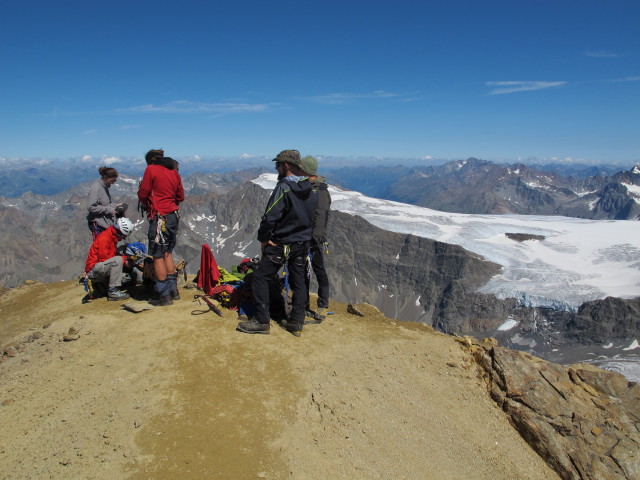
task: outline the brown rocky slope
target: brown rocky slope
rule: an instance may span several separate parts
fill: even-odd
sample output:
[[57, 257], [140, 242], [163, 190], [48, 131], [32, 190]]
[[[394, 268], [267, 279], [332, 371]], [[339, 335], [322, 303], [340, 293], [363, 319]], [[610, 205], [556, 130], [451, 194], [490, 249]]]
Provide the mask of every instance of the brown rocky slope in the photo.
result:
[[[482, 362], [496, 357], [493, 346], [441, 334], [421, 324], [390, 321], [369, 305], [357, 305], [365, 317], [348, 314], [346, 305], [334, 304], [335, 313], [319, 325], [308, 325], [299, 339], [273, 324], [270, 336], [236, 333], [235, 313], [191, 315], [192, 310], [205, 308], [192, 301], [194, 290], [181, 289], [182, 299], [171, 306], [134, 314], [122, 309], [118, 303], [100, 299], [81, 305], [82, 287], [72, 282], [28, 285], [7, 291], [0, 299], [0, 346], [4, 347], [0, 371], [0, 479], [54, 478], [85, 479], [315, 478], [548, 479], [559, 477], [511, 425], [504, 399], [515, 399], [512, 384], [492, 380], [492, 368]], [[611, 478], [622, 478], [637, 465], [631, 455], [614, 457], [607, 468], [619, 470]], [[617, 416], [614, 420], [626, 443], [637, 442], [637, 417], [633, 432]], [[606, 395], [609, 403], [625, 403], [615, 394], [633, 395], [635, 391], [625, 383]], [[594, 418], [593, 432], [614, 435]], [[592, 393], [605, 403], [597, 384]]]

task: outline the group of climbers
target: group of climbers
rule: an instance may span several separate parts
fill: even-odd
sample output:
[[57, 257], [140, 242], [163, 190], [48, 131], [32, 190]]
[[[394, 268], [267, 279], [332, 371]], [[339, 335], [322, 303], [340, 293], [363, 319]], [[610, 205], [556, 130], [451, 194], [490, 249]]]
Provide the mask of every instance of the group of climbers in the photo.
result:
[[[288, 332], [300, 337], [307, 316], [312, 316], [317, 323], [324, 319], [329, 305], [329, 282], [324, 263], [327, 247], [326, 230], [331, 201], [325, 178], [317, 175], [318, 161], [310, 156], [302, 158], [297, 150], [283, 150], [273, 159], [278, 176], [278, 182], [269, 199], [256, 236], [261, 246], [261, 256], [254, 260], [246, 259], [233, 269], [231, 275], [239, 281], [232, 302], [239, 315], [237, 330], [247, 333], [269, 333], [271, 318], [277, 319]], [[145, 157], [147, 164], [138, 192], [139, 202], [149, 221], [148, 238], [148, 255], [152, 258], [155, 296], [148, 302], [156, 306], [168, 306], [179, 297], [176, 268], [173, 256], [179, 225], [179, 204], [184, 201], [184, 192], [176, 161], [164, 155], [164, 150], [150, 150]], [[93, 184], [88, 207], [88, 220], [94, 238], [85, 267], [85, 277], [90, 280], [108, 282], [108, 300], [127, 299], [127, 294], [121, 291], [123, 269], [134, 268], [130, 256], [117, 254], [117, 244], [125, 239], [134, 227], [131, 221], [123, 216], [126, 204], [112, 204], [109, 189], [118, 178], [115, 169], [103, 167], [99, 170], [102, 178]], [[318, 286], [317, 309], [311, 310], [309, 303], [310, 269], [316, 274]], [[292, 291], [289, 312], [282, 296], [280, 269], [286, 272], [287, 285]], [[203, 260], [207, 256], [203, 248]]]
[[[149, 300], [150, 304], [160, 306], [171, 305], [172, 301], [179, 298], [176, 267], [173, 257], [179, 226], [179, 205], [184, 199], [184, 192], [177, 162], [169, 157], [164, 157], [164, 150], [150, 150], [145, 157], [147, 165], [138, 190], [138, 197], [141, 208], [146, 214], [149, 221], [148, 238], [148, 255], [152, 257], [155, 297]], [[92, 184], [87, 207], [89, 212], [87, 218], [93, 239], [88, 255], [84, 273], [85, 284], [99, 282], [108, 283], [107, 300], [120, 300], [128, 298], [128, 294], [121, 291], [123, 270], [141, 268], [143, 263], [139, 262], [132, 266], [132, 258], [139, 255], [118, 255], [118, 243], [122, 241], [133, 231], [134, 225], [124, 214], [126, 210], [126, 204], [112, 204], [109, 188], [117, 181], [118, 173], [114, 168], [101, 167], [99, 171], [101, 178]], [[87, 285], [90, 294], [91, 290]]]

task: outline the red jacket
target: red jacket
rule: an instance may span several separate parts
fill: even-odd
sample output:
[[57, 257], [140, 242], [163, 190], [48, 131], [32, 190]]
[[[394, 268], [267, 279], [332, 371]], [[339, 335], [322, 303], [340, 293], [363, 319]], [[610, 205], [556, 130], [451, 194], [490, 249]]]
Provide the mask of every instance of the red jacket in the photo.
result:
[[[105, 261], [115, 256], [117, 252], [117, 244], [119, 240], [115, 229], [113, 226], [109, 226], [108, 228], [99, 234], [93, 242], [88, 253], [87, 259], [85, 267], [85, 272], [89, 272], [97, 263]], [[126, 260], [126, 256], [123, 256], [123, 260]]]
[[138, 190], [138, 197], [141, 203], [148, 207], [149, 219], [157, 213], [164, 215], [177, 211], [179, 203], [184, 202], [184, 192], [180, 176], [178, 172], [167, 168], [161, 165], [150, 165], [146, 167], [143, 178]]

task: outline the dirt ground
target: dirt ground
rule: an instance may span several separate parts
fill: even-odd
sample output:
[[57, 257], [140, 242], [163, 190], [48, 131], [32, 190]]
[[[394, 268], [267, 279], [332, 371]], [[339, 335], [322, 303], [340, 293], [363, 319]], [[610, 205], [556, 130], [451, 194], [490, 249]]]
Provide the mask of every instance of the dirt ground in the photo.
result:
[[222, 318], [211, 312], [192, 316], [191, 311], [205, 307], [193, 302], [194, 290], [181, 289], [181, 301], [137, 314], [122, 309], [119, 303], [99, 299], [82, 305], [83, 287], [72, 282], [27, 285], [7, 292], [0, 299], [0, 345], [8, 354], [0, 365], [0, 479], [370, 479], [547, 479], [558, 478], [510, 426], [504, 414], [491, 402], [471, 360], [452, 337], [437, 333], [424, 325], [391, 321], [370, 306], [358, 305], [365, 318], [348, 314], [345, 305], [332, 304], [335, 313], [319, 325], [308, 325], [298, 339], [272, 322], [271, 335], [248, 335], [236, 331], [236, 312], [225, 310]]

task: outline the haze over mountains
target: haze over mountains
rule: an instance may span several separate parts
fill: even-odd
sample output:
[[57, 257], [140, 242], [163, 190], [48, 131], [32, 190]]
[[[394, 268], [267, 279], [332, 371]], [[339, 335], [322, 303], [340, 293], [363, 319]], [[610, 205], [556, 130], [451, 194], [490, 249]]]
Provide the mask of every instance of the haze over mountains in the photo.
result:
[[[117, 168], [120, 173], [133, 177], [141, 176], [146, 165], [142, 157], [104, 157], [98, 158], [86, 156], [63, 160], [8, 158], [0, 158], [0, 196], [15, 197], [27, 192], [49, 195], [56, 194], [82, 183], [94, 179], [99, 166], [105, 165]], [[410, 176], [413, 170], [438, 177], [443, 182], [447, 181], [441, 173], [451, 169], [457, 171], [460, 161], [447, 162], [443, 160], [410, 158], [392, 159], [365, 157], [336, 157], [320, 156], [321, 173], [329, 178], [332, 184], [338, 184], [376, 198], [387, 198], [389, 187], [402, 177]], [[240, 157], [227, 157], [204, 158], [197, 156], [179, 158], [181, 174], [185, 177], [194, 173], [222, 173], [247, 169], [260, 169], [273, 173], [271, 157], [245, 155]], [[527, 161], [530, 169], [578, 179], [596, 176], [606, 177], [630, 169], [632, 165], [609, 164], [589, 165], [570, 163], [556, 163], [541, 165]], [[472, 165], [490, 166], [499, 169], [509, 165], [487, 162], [470, 158], [466, 160], [467, 168], [455, 175], [467, 175]], [[519, 169], [517, 165], [510, 165], [511, 170]]]

